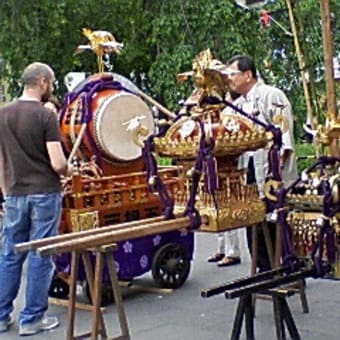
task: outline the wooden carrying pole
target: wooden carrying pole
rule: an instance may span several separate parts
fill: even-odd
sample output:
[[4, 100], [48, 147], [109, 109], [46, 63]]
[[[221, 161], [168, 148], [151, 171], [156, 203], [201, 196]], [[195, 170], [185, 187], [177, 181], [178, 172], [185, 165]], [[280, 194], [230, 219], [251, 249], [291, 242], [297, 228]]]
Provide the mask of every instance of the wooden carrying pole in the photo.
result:
[[176, 118], [176, 114], [172, 112], [159, 103], [151, 97], [141, 91], [139, 91], [138, 94], [147, 101], [151, 104], [155, 106], [163, 113], [169, 117], [173, 119]]
[[333, 55], [332, 36], [330, 16], [330, 9], [329, 0], [320, 0], [320, 4], [322, 25], [322, 30], [323, 44], [324, 54], [325, 70], [326, 82], [327, 104], [327, 113], [332, 121], [336, 121], [336, 106], [335, 85], [334, 78]]
[[294, 17], [291, 0], [286, 0], [286, 5], [287, 5], [290, 23], [293, 36], [296, 53], [302, 80], [304, 94], [305, 96], [306, 105], [307, 109], [307, 113], [312, 129], [316, 128], [314, 123], [313, 114], [310, 95], [305, 73], [305, 63], [303, 59], [303, 55], [301, 51], [298, 35]]
[[87, 127], [87, 123], [83, 123], [81, 127], [81, 129], [74, 144], [70, 154], [68, 158], [68, 163], [72, 163], [73, 159], [77, 152], [81, 143], [82, 139]]
[[98, 235], [90, 236], [50, 245], [37, 249], [37, 253], [42, 256], [56, 255], [76, 250], [83, 250], [92, 247], [102, 246], [125, 240], [148, 236], [154, 234], [167, 232], [190, 227], [191, 222], [189, 217], [183, 217], [181, 218], [137, 226], [126, 229], [103, 233]]
[[[176, 230], [184, 228], [190, 228], [191, 222], [189, 217], [183, 217], [175, 219], [134, 226], [133, 227], [109, 231], [95, 235], [86, 236], [82, 236], [81, 233], [76, 233], [78, 237], [70, 240], [54, 242], [54, 237], [49, 238], [50, 243], [40, 247], [36, 245], [37, 252], [42, 256], [56, 255], [77, 250], [81, 250], [92, 247], [96, 247], [114, 243], [124, 240], [147, 236], [158, 233], [162, 233]], [[207, 223], [208, 219], [205, 215], [202, 218], [202, 223]], [[15, 247], [18, 252], [20, 248], [19, 245]]]
[[135, 226], [157, 222], [164, 220], [164, 216], [160, 216], [152, 218], [136, 221], [132, 221], [124, 223], [92, 229], [84, 231], [70, 233], [58, 235], [53, 237], [46, 238], [38, 240], [21, 243], [16, 245], [15, 248], [17, 252], [25, 252], [33, 250], [40, 248], [44, 246], [72, 240], [77, 239], [81, 237], [86, 237], [100, 234], [108, 232], [130, 228]]
[[[322, 25], [323, 46], [324, 52], [325, 71], [326, 81], [327, 107], [327, 118], [329, 121], [331, 127], [336, 124], [339, 124], [338, 114], [336, 106], [336, 97], [334, 75], [333, 52], [333, 42], [331, 26], [330, 13], [330, 5], [329, 0], [320, 0], [320, 5]], [[331, 156], [336, 157], [340, 157], [339, 134], [336, 134], [330, 138], [330, 150]]]

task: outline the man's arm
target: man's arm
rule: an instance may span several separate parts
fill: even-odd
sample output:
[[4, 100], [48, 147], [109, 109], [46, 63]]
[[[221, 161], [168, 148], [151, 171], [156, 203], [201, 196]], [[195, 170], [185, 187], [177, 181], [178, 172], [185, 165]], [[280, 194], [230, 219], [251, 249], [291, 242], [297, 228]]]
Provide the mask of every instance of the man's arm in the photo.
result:
[[4, 166], [5, 162], [3, 158], [1, 152], [0, 154], [0, 189], [2, 193], [4, 198], [5, 198], [7, 193], [5, 179], [5, 170]]
[[291, 156], [294, 151], [291, 149], [284, 149], [281, 154], [280, 159], [281, 166], [284, 166], [288, 160]]
[[54, 141], [52, 142], [47, 142], [46, 144], [52, 168], [60, 175], [65, 175], [63, 176], [71, 175], [72, 171], [72, 167], [67, 162], [67, 160], [65, 156], [60, 142], [58, 141]]

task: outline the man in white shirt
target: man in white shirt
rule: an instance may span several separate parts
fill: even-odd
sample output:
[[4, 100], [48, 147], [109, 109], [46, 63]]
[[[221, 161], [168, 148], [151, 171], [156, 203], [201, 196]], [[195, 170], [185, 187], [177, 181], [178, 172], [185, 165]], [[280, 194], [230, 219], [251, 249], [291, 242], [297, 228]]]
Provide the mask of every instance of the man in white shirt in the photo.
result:
[[[234, 101], [234, 105], [240, 108], [247, 113], [252, 115], [264, 123], [273, 124], [273, 117], [279, 112], [284, 116], [288, 125], [288, 130], [282, 134], [282, 145], [280, 158], [281, 170], [281, 175], [284, 186], [290, 185], [297, 177], [297, 169], [294, 148], [294, 120], [291, 105], [285, 94], [278, 88], [264, 84], [262, 81], [258, 80], [256, 67], [254, 61], [251, 57], [244, 55], [238, 55], [227, 61], [223, 74], [227, 77], [228, 85], [231, 91], [238, 93], [241, 96]], [[240, 159], [240, 166], [248, 169], [248, 184], [254, 180], [257, 182], [260, 197], [264, 198], [264, 184], [269, 171], [268, 154], [268, 148], [263, 148], [250, 153], [244, 154]], [[271, 269], [263, 235], [259, 234], [258, 265], [259, 271], [263, 271]], [[275, 223], [268, 222], [273, 244], [275, 239]], [[251, 254], [251, 227], [247, 229], [248, 245]]]

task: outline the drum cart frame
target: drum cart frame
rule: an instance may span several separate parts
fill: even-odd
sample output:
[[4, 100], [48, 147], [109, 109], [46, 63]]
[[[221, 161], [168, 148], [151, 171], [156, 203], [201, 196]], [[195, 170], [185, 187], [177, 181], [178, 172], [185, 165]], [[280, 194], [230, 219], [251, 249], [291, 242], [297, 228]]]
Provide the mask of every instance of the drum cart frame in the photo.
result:
[[[96, 179], [87, 179], [78, 174], [73, 175], [70, 184], [72, 188], [72, 194], [65, 195], [63, 213], [59, 233], [64, 234], [92, 229], [125, 222], [127, 230], [134, 225], [132, 220], [149, 219], [161, 215], [162, 211], [158, 196], [148, 190], [144, 171], [131, 174], [125, 174], [114, 176], [107, 176]], [[118, 247], [115, 256], [118, 280], [129, 281], [151, 270], [152, 275], [156, 283], [163, 288], [179, 288], [186, 280], [189, 274], [194, 246], [194, 237], [192, 233], [174, 230], [170, 232], [137, 238], [132, 240], [124, 239], [117, 243]], [[69, 265], [71, 260], [69, 254], [63, 254], [56, 257], [56, 275], [51, 283], [50, 295], [59, 298], [67, 298], [69, 291], [68, 283]], [[178, 187], [177, 169], [173, 167], [160, 170], [160, 176], [171, 193]], [[108, 270], [105, 266], [103, 273], [102, 305], [110, 303], [113, 299], [111, 287], [107, 284], [109, 280]], [[79, 281], [85, 282], [85, 273], [82, 263], [79, 269]], [[88, 288], [85, 293], [90, 297]], [[156, 218], [156, 220], [162, 220], [162, 217]], [[91, 256], [93, 263], [95, 256]]]

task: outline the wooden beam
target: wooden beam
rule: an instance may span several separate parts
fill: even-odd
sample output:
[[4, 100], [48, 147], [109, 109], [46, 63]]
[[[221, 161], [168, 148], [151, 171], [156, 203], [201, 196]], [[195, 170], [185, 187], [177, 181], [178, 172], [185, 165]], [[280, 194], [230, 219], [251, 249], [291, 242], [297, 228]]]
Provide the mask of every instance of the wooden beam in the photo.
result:
[[30, 241], [18, 244], [14, 247], [17, 252], [24, 252], [28, 251], [35, 250], [46, 245], [50, 245], [56, 243], [64, 242], [84, 237], [102, 234], [108, 232], [130, 228], [135, 226], [148, 224], [158, 222], [164, 220], [164, 216], [158, 216], [158, 217], [122, 223], [102, 227], [83, 231], [64, 234], [37, 240], [33, 241]]
[[[61, 299], [49, 297], [48, 300], [49, 303], [52, 304], [59, 306], [68, 307], [69, 301], [70, 300], [65, 299]], [[93, 309], [93, 305], [77, 302], [75, 304], [75, 308], [78, 310], [87, 311], [91, 312]], [[101, 307], [102, 314], [106, 312], [106, 308], [105, 307]]]
[[307, 111], [307, 115], [309, 119], [312, 129], [316, 129], [313, 117], [313, 112], [311, 103], [311, 99], [307, 83], [305, 71], [305, 63], [301, 49], [299, 40], [293, 12], [292, 4], [291, 0], [286, 0], [286, 3], [288, 11], [291, 29], [292, 31], [294, 42], [298, 63], [302, 80], [304, 94], [306, 103]]
[[[181, 229], [190, 228], [191, 224], [191, 219], [187, 216], [184, 217], [146, 224], [106, 232], [95, 235], [87, 236], [56, 243], [54, 242], [53, 238], [50, 238], [51, 243], [36, 249], [38, 254], [42, 256], [56, 255], [77, 250], [83, 250], [92, 247], [102, 246], [124, 240], [137, 238]], [[201, 218], [204, 225], [208, 222], [208, 217], [204, 214]]]
[[334, 57], [333, 50], [333, 44], [330, 15], [330, 5], [329, 0], [320, 0], [320, 5], [322, 25], [322, 30], [323, 44], [324, 54], [325, 70], [326, 82], [327, 104], [327, 116], [331, 121], [335, 121], [337, 117], [336, 101], [335, 90], [334, 73], [333, 58]]

